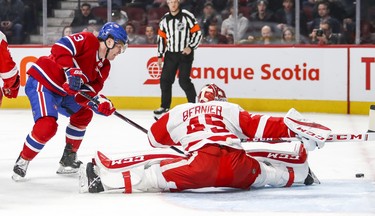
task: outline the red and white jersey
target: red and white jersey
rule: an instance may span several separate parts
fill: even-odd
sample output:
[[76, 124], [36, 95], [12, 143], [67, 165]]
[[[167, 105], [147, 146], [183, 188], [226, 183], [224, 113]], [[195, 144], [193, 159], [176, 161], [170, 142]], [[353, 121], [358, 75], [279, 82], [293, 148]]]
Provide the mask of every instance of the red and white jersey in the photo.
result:
[[82, 69], [85, 78], [83, 80], [85, 88], [97, 94], [103, 87], [105, 80], [108, 78], [110, 69], [110, 62], [106, 59], [99, 59], [98, 53], [100, 42], [91, 32], [81, 32], [60, 38], [52, 47], [50, 56], [41, 56], [32, 66], [27, 73], [32, 76], [50, 90], [60, 95], [64, 96], [67, 94], [62, 87], [66, 80], [64, 69], [73, 67]]
[[5, 35], [0, 31], [0, 79], [1, 77], [4, 81], [5, 82], [9, 79], [18, 75], [18, 70], [16, 65], [12, 58], [8, 48], [8, 43]]
[[227, 102], [217, 101], [212, 101], [205, 103], [190, 103], [179, 105], [172, 109], [152, 125], [148, 133], [148, 138], [151, 146], [156, 147], [182, 146], [185, 151], [189, 152], [197, 150], [206, 144], [217, 144], [239, 149], [243, 149], [240, 143], [227, 142], [227, 138], [237, 139], [238, 138], [267, 138], [290, 137], [296, 135], [284, 124], [283, 117], [273, 117], [265, 115], [252, 115], [242, 109], [239, 105]]

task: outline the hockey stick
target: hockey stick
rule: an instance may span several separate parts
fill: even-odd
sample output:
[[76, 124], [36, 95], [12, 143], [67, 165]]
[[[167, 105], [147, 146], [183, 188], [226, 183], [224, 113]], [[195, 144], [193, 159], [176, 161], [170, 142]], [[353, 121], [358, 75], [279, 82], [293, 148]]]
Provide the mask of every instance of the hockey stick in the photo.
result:
[[[327, 138], [326, 142], [354, 142], [371, 141], [375, 141], [375, 133], [373, 132], [367, 132], [369, 133], [349, 134], [332, 134]], [[230, 144], [232, 144], [238, 142], [271, 142], [271, 143], [296, 141], [300, 141], [301, 139], [297, 137], [285, 137], [283, 138], [252, 138], [238, 139], [234, 139], [228, 138], [226, 142]]]
[[[326, 140], [326, 142], [356, 142], [371, 141], [375, 141], [375, 105], [371, 105], [370, 107], [369, 114], [369, 123], [368, 130], [366, 133], [350, 134], [330, 134]], [[283, 138], [257, 138], [235, 139], [227, 139], [227, 143], [232, 144], [232, 143], [245, 142], [282, 142], [299, 141], [301, 140], [297, 137], [287, 137]]]
[[[116, 111], [115, 110], [114, 114], [121, 119], [133, 126], [145, 133], [147, 134], [148, 132], [148, 130], [131, 120], [123, 115]], [[98, 105], [99, 103], [100, 102], [96, 100], [86, 93], [84, 92], [79, 92], [80, 96], [81, 95], [92, 102]], [[179, 153], [185, 155], [184, 152], [174, 146], [171, 146], [170, 148]]]

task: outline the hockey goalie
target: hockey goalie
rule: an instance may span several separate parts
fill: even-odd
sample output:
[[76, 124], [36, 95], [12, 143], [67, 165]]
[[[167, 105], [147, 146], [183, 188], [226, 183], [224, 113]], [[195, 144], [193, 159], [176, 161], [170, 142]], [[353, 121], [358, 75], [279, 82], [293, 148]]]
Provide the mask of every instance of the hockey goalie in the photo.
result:
[[[298, 184], [311, 185], [319, 182], [309, 167], [308, 160], [308, 152], [318, 148], [322, 148], [331, 131], [326, 127], [306, 119], [295, 109], [291, 109], [284, 117], [250, 114], [242, 109], [239, 105], [228, 102], [224, 91], [215, 84], [208, 84], [203, 87], [198, 96], [197, 103], [188, 103], [176, 106], [154, 123], [148, 132], [148, 138], [151, 146], [157, 148], [169, 148], [173, 146], [183, 149], [186, 155], [176, 154], [145, 154], [113, 160], [98, 151], [93, 160], [80, 168], [80, 192], [96, 193], [117, 190], [125, 193], [140, 192], [180, 192], [185, 190], [228, 188], [248, 190], [252, 188], [273, 187], [288, 187]], [[280, 138], [283, 137], [298, 137], [300, 140], [289, 142], [263, 142], [243, 143], [240, 139], [251, 138]]]

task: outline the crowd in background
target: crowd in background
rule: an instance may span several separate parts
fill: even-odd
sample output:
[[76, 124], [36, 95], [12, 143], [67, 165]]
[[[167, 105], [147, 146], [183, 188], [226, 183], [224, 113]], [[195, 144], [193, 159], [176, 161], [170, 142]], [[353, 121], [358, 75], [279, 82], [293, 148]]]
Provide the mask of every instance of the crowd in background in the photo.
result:
[[[300, 10], [298, 23], [296, 22], [295, 5], [295, 0], [238, 0], [237, 4], [233, 4], [233, 0], [181, 0], [181, 7], [188, 10], [194, 14], [198, 21], [203, 33], [202, 44], [355, 44], [356, 28], [356, 6], [354, 0], [299, 0]], [[168, 11], [165, 0], [112, 0], [112, 20], [123, 26], [129, 34], [129, 44], [155, 44], [159, 19]], [[41, 0], [36, 1], [28, 0], [0, 0], [0, 30], [6, 34], [11, 44], [28, 44], [27, 35], [40, 33], [38, 28], [41, 24], [40, 17], [42, 13]], [[96, 34], [101, 25], [107, 21], [107, 0], [98, 0], [97, 5], [92, 7], [87, 1], [81, 0], [80, 8], [76, 11], [72, 23], [64, 28], [68, 32], [90, 31]], [[375, 44], [375, 0], [361, 0], [360, 31], [360, 44]], [[52, 10], [58, 8], [57, 1], [48, 1], [48, 17], [52, 16]], [[233, 6], [238, 5], [237, 10]], [[234, 11], [238, 11], [236, 17]]]

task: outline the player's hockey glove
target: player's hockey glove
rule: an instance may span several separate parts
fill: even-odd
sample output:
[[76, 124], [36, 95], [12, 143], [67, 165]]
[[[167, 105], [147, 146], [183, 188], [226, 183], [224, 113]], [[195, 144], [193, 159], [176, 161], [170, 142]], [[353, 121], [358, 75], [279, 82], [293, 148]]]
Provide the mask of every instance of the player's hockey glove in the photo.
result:
[[17, 75], [13, 77], [8, 79], [4, 80], [4, 85], [1, 90], [3, 91], [4, 96], [6, 96], [8, 98], [16, 98], [18, 95], [20, 84], [20, 77], [21, 76]]
[[80, 89], [83, 82], [84, 75], [81, 69], [77, 68], [70, 68], [66, 70], [65, 69], [66, 81], [62, 86], [63, 88], [67, 93], [69, 95], [75, 95]]
[[107, 116], [111, 115], [116, 110], [113, 105], [112, 102], [103, 95], [98, 95], [93, 98], [93, 101], [89, 101], [88, 104], [95, 113]]

